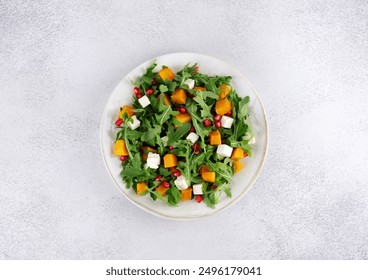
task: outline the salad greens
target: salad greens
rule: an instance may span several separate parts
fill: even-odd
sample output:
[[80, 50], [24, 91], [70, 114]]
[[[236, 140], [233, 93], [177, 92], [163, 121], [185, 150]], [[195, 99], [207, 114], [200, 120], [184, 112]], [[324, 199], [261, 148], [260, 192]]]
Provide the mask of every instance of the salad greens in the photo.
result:
[[120, 109], [119, 116], [115, 124], [117, 130], [114, 151], [121, 161], [122, 168], [121, 175], [123, 180], [128, 188], [132, 188], [138, 195], [150, 195], [153, 200], [160, 200], [171, 206], [176, 206], [182, 201], [194, 199], [199, 203], [203, 200], [209, 207], [215, 207], [223, 192], [231, 198], [231, 189], [230, 185], [234, 174], [243, 167], [240, 159], [251, 154], [251, 147], [249, 143], [253, 136], [250, 126], [248, 109], [249, 97], [241, 98], [230, 84], [231, 76], [210, 76], [199, 72], [197, 64], [187, 65], [175, 74], [167, 66], [163, 66], [161, 70], [157, 71], [155, 62], [146, 69], [146, 73], [138, 79], [132, 82], [134, 87], [131, 107], [127, 105]]

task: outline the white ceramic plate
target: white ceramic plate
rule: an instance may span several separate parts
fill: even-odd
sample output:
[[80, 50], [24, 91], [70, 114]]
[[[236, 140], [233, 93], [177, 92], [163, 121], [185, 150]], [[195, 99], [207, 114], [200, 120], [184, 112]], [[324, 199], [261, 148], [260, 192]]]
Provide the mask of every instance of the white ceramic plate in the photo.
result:
[[185, 64], [197, 62], [200, 67], [200, 72], [212, 75], [224, 75], [233, 77], [231, 84], [240, 96], [250, 96], [250, 101], [249, 105], [250, 113], [250, 118], [256, 141], [253, 145], [253, 156], [244, 160], [245, 166], [240, 172], [235, 175], [231, 186], [233, 197], [229, 198], [224, 194], [215, 209], [208, 208], [204, 203], [197, 204], [194, 200], [180, 203], [178, 207], [171, 207], [158, 200], [154, 202], [149, 195], [143, 196], [136, 195], [132, 189], [127, 189], [120, 176], [121, 166], [118, 157], [113, 155], [113, 145], [116, 131], [114, 124], [121, 106], [127, 104], [131, 104], [132, 92], [133, 87], [130, 80], [135, 80], [145, 73], [145, 69], [152, 63], [153, 59], [145, 62], [138, 66], [125, 76], [112, 93], [105, 107], [100, 128], [100, 136], [102, 155], [107, 170], [118, 189], [127, 199], [139, 207], [152, 214], [162, 217], [172, 219], [193, 219], [205, 217], [219, 212], [232, 205], [245, 195], [255, 182], [262, 168], [266, 156], [268, 136], [267, 124], [264, 110], [260, 100], [255, 90], [248, 80], [238, 71], [227, 63], [212, 57], [206, 55], [194, 53], [172, 53], [155, 58], [158, 65], [156, 69], [161, 69], [161, 65], [165, 65], [171, 68], [175, 72], [179, 71]]

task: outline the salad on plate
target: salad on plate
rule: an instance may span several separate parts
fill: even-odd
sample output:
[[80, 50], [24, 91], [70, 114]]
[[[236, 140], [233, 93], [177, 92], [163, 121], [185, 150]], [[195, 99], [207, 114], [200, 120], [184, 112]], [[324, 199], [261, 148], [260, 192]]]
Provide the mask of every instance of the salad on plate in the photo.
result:
[[148, 195], [154, 200], [159, 200], [171, 206], [176, 206], [182, 202], [194, 200], [198, 203], [204, 202], [209, 207], [214, 208], [223, 193], [231, 197], [231, 182], [235, 173], [239, 172], [244, 166], [242, 159], [251, 155], [252, 149], [251, 144], [254, 140], [249, 119], [248, 107], [249, 97], [241, 98], [230, 84], [232, 76], [210, 76], [200, 72], [197, 64], [187, 65], [175, 74], [169, 67], [163, 65], [161, 70], [156, 70], [157, 64], [154, 62], [141, 77], [132, 82], [132, 103], [121, 107], [115, 122], [116, 137], [113, 149], [114, 154], [120, 158], [122, 168], [121, 176], [127, 188], [132, 188], [137, 195]]

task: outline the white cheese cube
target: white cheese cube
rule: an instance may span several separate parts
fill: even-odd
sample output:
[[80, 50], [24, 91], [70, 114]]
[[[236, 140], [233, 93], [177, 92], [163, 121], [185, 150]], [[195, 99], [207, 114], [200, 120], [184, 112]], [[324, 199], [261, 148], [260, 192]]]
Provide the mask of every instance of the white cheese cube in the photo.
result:
[[133, 130], [134, 130], [139, 127], [141, 123], [134, 114], [131, 118], [133, 119], [133, 122], [129, 122], [128, 120], [128, 126]]
[[188, 79], [183, 83], [189, 86], [188, 87], [189, 89], [193, 89], [195, 84], [195, 81], [192, 79]]
[[168, 136], [165, 136], [161, 138], [161, 140], [164, 146], [167, 146], [168, 138]]
[[148, 107], [146, 106], [150, 105], [150, 101], [148, 97], [145, 95], [137, 100], [139, 101], [139, 102], [143, 108]]
[[185, 138], [188, 140], [193, 144], [199, 139], [199, 137], [196, 133], [192, 132]]
[[180, 190], [183, 190], [188, 188], [189, 187], [187, 183], [186, 178], [182, 175], [178, 177], [177, 178], [174, 182], [175, 186]]
[[255, 144], [256, 140], [255, 142], [255, 137], [253, 136], [248, 143], [249, 144]]
[[230, 117], [226, 116], [222, 116], [221, 121], [221, 126], [224, 128], [231, 128], [232, 125], [234, 121], [234, 119]]
[[201, 195], [203, 194], [202, 187], [204, 185], [200, 184], [194, 184], [193, 187], [193, 194], [197, 195]]
[[227, 157], [231, 157], [233, 149], [233, 148], [225, 144], [222, 144], [217, 147], [217, 154], [220, 156]]
[[156, 153], [149, 152], [148, 154], [147, 161], [147, 166], [150, 168], [155, 169], [159, 168], [160, 162], [160, 155]]

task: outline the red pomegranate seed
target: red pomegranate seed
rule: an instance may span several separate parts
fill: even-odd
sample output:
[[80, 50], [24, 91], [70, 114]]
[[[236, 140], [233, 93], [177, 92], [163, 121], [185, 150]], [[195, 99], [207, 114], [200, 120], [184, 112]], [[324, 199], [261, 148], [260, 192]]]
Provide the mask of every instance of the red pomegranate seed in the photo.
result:
[[248, 154], [244, 152], [244, 158], [248, 156]]
[[195, 198], [195, 199], [197, 203], [201, 203], [203, 201], [203, 197], [201, 195], [197, 195]]
[[218, 186], [217, 185], [213, 185], [211, 188], [214, 190], [217, 189]]
[[220, 121], [222, 117], [221, 115], [215, 115], [214, 118], [215, 121]]
[[180, 107], [178, 111], [181, 113], [183, 113], [183, 114], [187, 112], [186, 108], [184, 107]]
[[216, 128], [220, 128], [221, 126], [221, 122], [220, 121], [216, 121], [215, 124]]
[[175, 170], [177, 171], [173, 172], [173, 176], [176, 177], [177, 177], [181, 176], [181, 172], [179, 170]]
[[197, 154], [195, 155], [199, 154], [200, 150], [200, 145], [197, 143], [196, 143], [192, 145], [193, 151], [194, 149], [194, 154]]
[[157, 177], [156, 175], [155, 181], [161, 181], [162, 178], [159, 174]]
[[205, 127], [209, 127], [211, 125], [211, 121], [207, 119], [203, 121], [203, 123]]
[[122, 122], [123, 124], [123, 119], [119, 118], [118, 118], [115, 123], [116, 126], [121, 126]]
[[195, 132], [195, 130], [194, 126], [191, 126], [190, 128], [190, 132]]
[[174, 148], [174, 147], [170, 145], [168, 148], [170, 149], [168, 150], [173, 150]]
[[140, 92], [140, 89], [138, 87], [134, 87], [133, 92], [133, 93], [136, 97]]
[[232, 116], [232, 111], [229, 111], [229, 112], [224, 115], [228, 116]]
[[199, 71], [199, 66], [196, 66], [194, 69], [194, 71], [195, 73]]
[[170, 183], [167, 181], [163, 181], [162, 184], [165, 188], [169, 188], [170, 187]]
[[154, 90], [153, 92], [153, 89], [148, 89], [146, 92], [147, 95], [149, 95], [153, 94]]
[[139, 92], [136, 96], [138, 99], [142, 97], [142, 94], [140, 93]]
[[119, 159], [123, 162], [127, 161], [128, 160], [128, 156], [120, 156]]
[[156, 79], [155, 81], [154, 79], [151, 84], [152, 85], [156, 85], [157, 83]]

